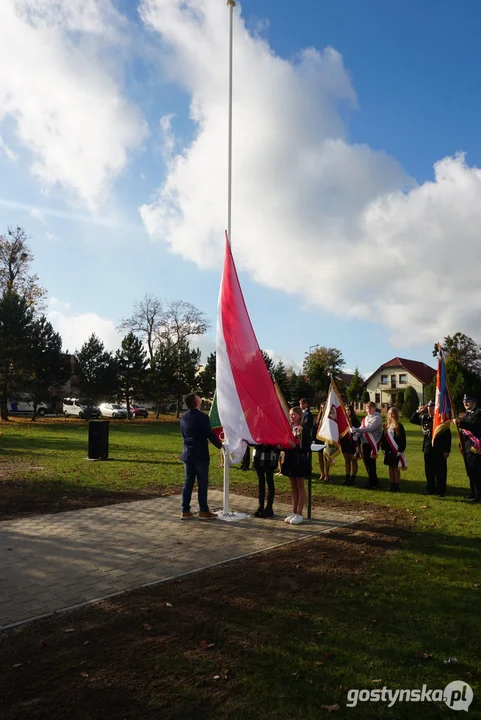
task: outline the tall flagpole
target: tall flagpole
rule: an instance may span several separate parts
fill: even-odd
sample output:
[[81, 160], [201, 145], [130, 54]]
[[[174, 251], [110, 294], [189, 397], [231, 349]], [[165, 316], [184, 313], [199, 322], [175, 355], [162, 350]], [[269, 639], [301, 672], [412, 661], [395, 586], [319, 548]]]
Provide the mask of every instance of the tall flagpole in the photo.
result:
[[[232, 103], [233, 69], [233, 11], [236, 4], [235, 0], [227, 0], [226, 3], [229, 13], [229, 78], [228, 101], [228, 186], [227, 209], [227, 229], [228, 241], [231, 246], [232, 241], [231, 230], [232, 206]], [[223, 511], [224, 515], [228, 515], [230, 511], [229, 496], [230, 476], [229, 455], [224, 452], [224, 484]]]

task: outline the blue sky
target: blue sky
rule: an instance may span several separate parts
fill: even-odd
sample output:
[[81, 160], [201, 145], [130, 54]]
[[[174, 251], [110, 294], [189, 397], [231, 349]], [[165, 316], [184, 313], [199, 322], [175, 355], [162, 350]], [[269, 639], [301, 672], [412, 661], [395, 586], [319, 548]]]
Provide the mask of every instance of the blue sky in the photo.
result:
[[[481, 341], [478, 318], [481, 305], [476, 272], [480, 203], [481, 51], [476, 35], [481, 18], [481, 9], [475, 0], [456, 4], [443, 0], [393, 2], [246, 0], [235, 10], [234, 203], [233, 246], [248, 307], [261, 346], [290, 362], [301, 362], [308, 347], [317, 344], [340, 348], [348, 366], [368, 373], [395, 355], [432, 363], [431, 346], [445, 335], [462, 331]], [[118, 342], [114, 328], [145, 293], [194, 303], [210, 317], [213, 328], [200, 344], [205, 352], [213, 349], [225, 216], [225, 114], [227, 13], [223, 0], [146, 0], [142, 3], [104, 0], [72, 0], [62, 16], [53, 0], [32, 3], [7, 1], [0, 11], [0, 39], [5, 57], [27, 57], [0, 72], [0, 228], [18, 224], [26, 229], [35, 258], [35, 269], [50, 296], [49, 313], [71, 352], [95, 330], [112, 350]]]

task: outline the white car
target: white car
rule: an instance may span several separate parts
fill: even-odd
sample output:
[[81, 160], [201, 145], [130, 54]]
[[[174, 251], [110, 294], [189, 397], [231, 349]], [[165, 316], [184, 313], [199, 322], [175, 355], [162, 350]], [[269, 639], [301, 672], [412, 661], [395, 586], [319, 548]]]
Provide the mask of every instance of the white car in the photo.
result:
[[89, 409], [86, 405], [80, 402], [79, 399], [73, 398], [64, 398], [63, 403], [63, 413], [66, 417], [71, 416], [82, 418], [89, 416], [90, 417], [100, 417], [100, 412], [98, 408], [94, 406]]
[[[22, 400], [16, 401], [11, 401], [7, 403], [8, 412], [12, 414], [18, 413], [19, 414], [33, 414], [34, 406], [34, 402], [29, 402]], [[48, 411], [48, 406], [44, 403], [37, 403], [37, 416], [44, 416]]]
[[101, 415], [104, 417], [119, 418], [127, 418], [127, 410], [119, 404], [106, 403], [102, 403], [99, 407]]

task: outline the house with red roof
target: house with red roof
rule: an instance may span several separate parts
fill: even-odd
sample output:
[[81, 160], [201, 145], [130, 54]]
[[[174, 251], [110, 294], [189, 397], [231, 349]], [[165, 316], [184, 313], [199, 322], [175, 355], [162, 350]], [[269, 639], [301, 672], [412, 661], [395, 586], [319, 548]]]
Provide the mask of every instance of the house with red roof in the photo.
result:
[[425, 388], [432, 382], [436, 375], [436, 370], [422, 362], [396, 357], [382, 365], [365, 381], [365, 387], [370, 396], [370, 400], [375, 402], [377, 406], [384, 410], [395, 404], [400, 391], [405, 391], [408, 386], [412, 386], [417, 393], [420, 405], [425, 403]]

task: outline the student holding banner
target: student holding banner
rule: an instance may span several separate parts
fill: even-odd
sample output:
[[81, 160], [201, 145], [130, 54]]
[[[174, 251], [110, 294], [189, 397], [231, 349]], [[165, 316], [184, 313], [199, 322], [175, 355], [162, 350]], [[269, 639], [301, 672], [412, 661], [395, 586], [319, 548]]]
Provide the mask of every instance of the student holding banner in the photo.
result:
[[382, 418], [376, 411], [376, 407], [375, 403], [371, 401], [366, 406], [367, 415], [362, 420], [361, 427], [357, 428], [351, 428], [352, 434], [356, 437], [361, 437], [361, 447], [362, 455], [368, 474], [368, 483], [365, 487], [368, 489], [379, 487], [379, 482], [377, 474], [376, 463], [378, 452], [378, 446], [382, 433]]
[[403, 426], [399, 421], [399, 410], [395, 407], [391, 407], [388, 412], [388, 416], [381, 440], [381, 446], [385, 453], [384, 462], [389, 468], [389, 474], [391, 486], [390, 491], [395, 492], [399, 492], [400, 472], [401, 469], [406, 469], [407, 465], [404, 455], [404, 451], [406, 447], [406, 434]]

